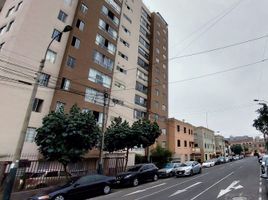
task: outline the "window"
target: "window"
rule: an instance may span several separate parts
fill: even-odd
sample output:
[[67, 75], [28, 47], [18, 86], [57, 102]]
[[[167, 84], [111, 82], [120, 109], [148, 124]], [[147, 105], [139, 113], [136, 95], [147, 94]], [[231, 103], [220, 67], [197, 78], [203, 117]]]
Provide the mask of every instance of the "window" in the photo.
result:
[[127, 4], [125, 3], [126, 6], [128, 10], [131, 10], [129, 11], [133, 12], [132, 8]]
[[167, 58], [164, 54], [163, 57], [163, 58], [165, 62]]
[[131, 33], [123, 24], [122, 27], [124, 31], [127, 35], [130, 35]]
[[7, 27], [6, 32], [8, 32], [11, 28], [14, 23], [14, 20], [10, 22]]
[[122, 57], [123, 59], [128, 60], [128, 56], [127, 56], [121, 52], [119, 50], [118, 55]]
[[105, 87], [110, 88], [111, 84], [111, 78], [108, 76], [94, 69], [90, 69], [89, 74], [89, 75], [88, 79], [93, 82], [96, 83], [103, 85]]
[[155, 82], [156, 84], [160, 84], [160, 80], [157, 78], [155, 78]]
[[148, 71], [149, 67], [149, 64], [144, 61], [144, 60], [139, 57], [138, 58], [137, 64], [143, 68], [144, 69]]
[[159, 67], [156, 67], [156, 71], [159, 75], [160, 74], [160, 70]]
[[141, 24], [149, 30], [150, 30], [150, 25], [142, 16], [141, 18]]
[[181, 126], [177, 125], [177, 132], [180, 132], [180, 127]]
[[161, 143], [162, 148], [166, 148], [166, 141], [162, 141], [162, 145]]
[[78, 49], [80, 45], [80, 41], [77, 37], [73, 36], [72, 40], [71, 45]]
[[124, 46], [129, 47], [130, 46], [128, 42], [127, 42], [121, 38], [120, 37], [120, 41]]
[[99, 105], [103, 105], [104, 101], [104, 94], [94, 89], [90, 88], [86, 88], [85, 97], [85, 101], [88, 102], [93, 103]]
[[123, 12], [123, 17], [131, 24], [132, 24], [132, 20], [124, 13]]
[[121, 7], [113, 0], [105, 0], [119, 15], [121, 11]]
[[160, 52], [160, 51], [157, 47], [156, 49], [156, 53], [159, 54]]
[[149, 55], [143, 48], [139, 46], [138, 49], [138, 51], [140, 54], [141, 55], [148, 60], [149, 60]]
[[52, 63], [55, 63], [56, 59], [57, 53], [51, 50], [48, 50], [46, 56], [46, 61], [48, 61]]
[[180, 147], [181, 146], [180, 141], [181, 140], [177, 140], [177, 147]]
[[102, 7], [102, 13], [107, 16], [111, 21], [112, 19], [112, 21], [117, 27], [119, 24], [119, 19], [115, 16], [113, 12], [110, 11], [107, 7], [103, 6]]
[[124, 69], [119, 66], [117, 66], [116, 69], [120, 72], [126, 74], [127, 74], [127, 70]]
[[191, 134], [191, 130], [189, 128], [188, 132], [189, 136]]
[[25, 141], [26, 142], [33, 143], [36, 135], [36, 128], [34, 128], [28, 127], [26, 132]]
[[165, 46], [163, 46], [163, 50], [166, 51], [167, 50]]
[[102, 66], [111, 71], [112, 71], [114, 63], [114, 61], [104, 55], [99, 52], [95, 50], [93, 54], [93, 61], [98, 64]]
[[6, 25], [0, 28], [0, 35], [1, 35], [5, 32], [6, 28]]
[[76, 59], [70, 56], [68, 56], [67, 61], [67, 66], [68, 66], [72, 68], [74, 68], [76, 64]]
[[34, 100], [32, 111], [35, 112], [41, 112], [41, 111], [43, 104], [44, 100], [36, 98]]
[[148, 75], [141, 71], [142, 70], [137, 69], [137, 78], [138, 78], [142, 80], [147, 82], [148, 80]]
[[145, 94], [147, 94], [148, 90], [148, 88], [142, 84], [138, 82], [136, 82], [136, 90], [137, 90]]
[[60, 112], [58, 111], [64, 110], [65, 104], [65, 103], [58, 101], [57, 100], [56, 105], [55, 112]]
[[157, 110], [159, 107], [159, 102], [158, 101], [154, 101], [154, 106]]
[[146, 37], [149, 41], [150, 37], [150, 33], [147, 31], [149, 30], [147, 30], [141, 26], [140, 27], [140, 32], [141, 32], [144, 37], [145, 35], [145, 39]]
[[122, 89], [126, 89], [126, 86], [123, 84], [117, 81], [115, 81], [114, 85], [118, 88]]
[[85, 24], [82, 20], [78, 19], [76, 25], [76, 26], [79, 30], [83, 31], [84, 29]]
[[49, 81], [50, 77], [50, 75], [43, 73], [41, 73], [39, 79], [39, 85], [42, 86], [46, 86], [44, 87], [48, 86]]
[[117, 37], [117, 31], [116, 31], [107, 23], [101, 19], [99, 19], [99, 28], [103, 30], [109, 34], [115, 41]]
[[108, 50], [108, 52], [114, 55], [114, 54], [116, 50], [116, 46], [110, 42], [108, 41], [110, 40], [108, 40], [102, 36], [98, 34], [97, 34], [95, 43], [101, 47], [107, 50]]
[[156, 96], [159, 96], [160, 93], [158, 89], [155, 89]]
[[70, 84], [71, 84], [70, 80], [66, 79], [67, 78], [62, 78], [61, 89], [68, 91], [70, 88]]
[[162, 110], [165, 111], [167, 110], [166, 105], [163, 104], [162, 106]]
[[161, 129], [162, 135], [166, 135], [166, 129], [162, 128], [164, 129]]
[[143, 17], [144, 15], [145, 19], [147, 19], [149, 22], [151, 19], [151, 18], [148, 13], [143, 9], [145, 8], [142, 8], [142, 12], [141, 13]]
[[150, 50], [150, 44], [149, 43], [145, 41], [145, 39], [140, 36], [139, 38], [139, 42], [148, 50]]
[[60, 11], [58, 15], [58, 18], [60, 21], [65, 22], [67, 18], [68, 15], [64, 12], [61, 10]]
[[15, 6], [13, 6], [13, 7], [9, 9], [6, 15], [6, 18], [12, 14], [13, 14], [15, 10]]
[[138, 110], [135, 109], [134, 112], [134, 118], [137, 119], [141, 119], [146, 117], [146, 112]]
[[52, 38], [57, 38], [55, 40], [59, 42], [61, 41], [61, 37], [62, 35], [60, 31], [56, 29], [54, 29], [52, 35], [51, 39]]
[[184, 127], [184, 133], [188, 132], [187, 131], [186, 127]]
[[87, 13], [88, 9], [88, 8], [83, 2], [80, 7], [80, 11], [85, 14]]
[[187, 147], [187, 141], [184, 141], [184, 147]]
[[144, 98], [138, 95], [135, 95], [135, 103], [141, 106], [146, 107], [147, 105], [147, 99]]
[[22, 4], [22, 1], [18, 3], [16, 10], [17, 12], [19, 10]]

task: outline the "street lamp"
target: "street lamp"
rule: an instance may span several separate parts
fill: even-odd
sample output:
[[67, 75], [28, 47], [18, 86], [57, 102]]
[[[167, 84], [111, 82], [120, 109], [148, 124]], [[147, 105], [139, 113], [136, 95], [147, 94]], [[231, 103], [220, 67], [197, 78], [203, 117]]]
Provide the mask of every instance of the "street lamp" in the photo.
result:
[[3, 200], [9, 200], [12, 190], [16, 175], [17, 170], [19, 166], [19, 161], [21, 157], [22, 150], [25, 139], [26, 133], [30, 119], [32, 111], [33, 104], [35, 99], [39, 83], [40, 77], [41, 74], [44, 67], [45, 62], [48, 51], [51, 45], [55, 39], [56, 39], [64, 33], [68, 32], [72, 30], [72, 26], [68, 25], [63, 29], [63, 31], [54, 36], [47, 47], [45, 52], [44, 57], [40, 62], [39, 68], [36, 76], [32, 91], [30, 100], [28, 104], [28, 105], [24, 119], [22, 128], [20, 133], [18, 142], [16, 148], [12, 163], [10, 167], [10, 171], [6, 179], [6, 182], [4, 188]]

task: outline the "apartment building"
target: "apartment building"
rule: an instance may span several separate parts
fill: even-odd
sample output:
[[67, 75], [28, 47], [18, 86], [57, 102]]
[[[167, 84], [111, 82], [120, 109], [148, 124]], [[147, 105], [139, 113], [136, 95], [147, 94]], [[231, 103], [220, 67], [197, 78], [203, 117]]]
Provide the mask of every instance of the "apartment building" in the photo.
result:
[[[104, 123], [108, 126], [115, 117], [119, 116], [131, 123], [141, 118], [146, 118], [157, 121], [163, 133], [158, 142], [162, 144], [167, 144], [168, 90], [168, 25], [159, 13], [151, 13], [141, 0], [48, 0], [44, 1], [40, 0], [7, 0], [1, 12], [0, 57], [4, 55], [9, 62], [22, 65], [35, 71], [28, 71], [19, 67], [15, 69], [33, 76], [49, 42], [53, 36], [64, 28], [67, 24], [72, 25], [73, 29], [69, 34], [65, 34], [52, 44], [49, 50], [42, 80], [42, 84], [39, 88], [25, 143], [25, 152], [37, 152], [34, 143], [35, 129], [42, 125], [42, 118], [52, 110], [56, 110], [63, 107], [66, 112], [76, 103], [85, 112], [91, 111], [100, 125]], [[32, 86], [10, 82], [0, 86], [1, 90], [5, 96], [0, 105], [1, 111], [8, 116], [1, 115], [1, 122], [8, 122], [0, 126], [1, 133], [8, 133], [0, 136], [0, 153], [11, 154], [14, 150], [31, 92]], [[107, 97], [105, 114], [103, 123], [104, 101]], [[20, 79], [29, 81], [27, 77], [23, 77], [20, 73]], [[6, 31], [10, 23], [12, 27], [10, 31]], [[16, 21], [12, 21], [16, 15]], [[10, 110], [10, 104], [14, 105]]]
[[232, 136], [229, 138], [228, 139], [230, 146], [237, 145], [241, 145], [245, 153], [249, 153], [253, 152], [254, 148], [254, 141], [253, 137], [245, 136], [236, 136], [234, 137]]
[[194, 154], [193, 148], [194, 150], [194, 136], [193, 131], [195, 127], [192, 125], [183, 121], [178, 120], [173, 118], [169, 118], [171, 119], [168, 119], [168, 147], [167, 147], [173, 154], [172, 159], [178, 161], [183, 162], [188, 161], [192, 159], [194, 159], [193, 152]]
[[[0, 88], [1, 93], [0, 116], [0, 155], [13, 154], [17, 143], [33, 86], [34, 78], [39, 66], [39, 63], [44, 56], [47, 47], [53, 36], [64, 29], [66, 25], [72, 24], [78, 1], [64, 0], [6, 0], [0, 14], [0, 75], [1, 79]], [[55, 83], [57, 79], [62, 61], [68, 38], [68, 33], [65, 33], [53, 43], [48, 51], [44, 68], [40, 80], [40, 86], [37, 93], [26, 137], [23, 153], [36, 153], [36, 147], [33, 142], [36, 128], [41, 126], [43, 117], [49, 113], [50, 107], [54, 93]]]
[[215, 135], [215, 144], [216, 152], [216, 156], [224, 156], [225, 154], [225, 141], [223, 136], [219, 135]]
[[211, 158], [216, 157], [215, 140], [215, 138], [214, 131], [204, 127], [196, 127], [194, 130], [194, 138], [195, 146], [199, 148], [200, 148], [201, 154], [201, 160], [202, 162]]

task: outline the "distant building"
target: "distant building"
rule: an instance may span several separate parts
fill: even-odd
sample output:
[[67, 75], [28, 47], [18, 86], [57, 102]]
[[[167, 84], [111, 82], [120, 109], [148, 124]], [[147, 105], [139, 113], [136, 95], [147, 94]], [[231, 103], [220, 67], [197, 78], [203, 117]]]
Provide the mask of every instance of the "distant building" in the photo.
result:
[[225, 154], [225, 144], [224, 137], [220, 135], [215, 135], [215, 142], [216, 152], [216, 156], [224, 156]]
[[194, 137], [195, 147], [201, 148], [200, 149], [201, 153], [201, 161], [204, 161], [212, 158], [216, 156], [215, 143], [215, 138], [214, 131], [204, 127], [196, 127], [194, 130]]
[[230, 146], [236, 145], [238, 144], [242, 146], [245, 153], [249, 154], [253, 152], [254, 148], [254, 144], [253, 144], [254, 142], [253, 137], [245, 136], [237, 136], [235, 137], [231, 136], [228, 140], [230, 144]]
[[188, 161], [192, 159], [193, 159], [192, 150], [194, 147], [194, 136], [193, 134], [194, 126], [188, 123], [172, 118], [168, 120], [168, 144], [167, 148], [173, 153], [173, 159], [182, 162]]
[[259, 137], [255, 137], [254, 139], [253, 146], [253, 152], [261, 153], [262, 154], [266, 152], [264, 139]]

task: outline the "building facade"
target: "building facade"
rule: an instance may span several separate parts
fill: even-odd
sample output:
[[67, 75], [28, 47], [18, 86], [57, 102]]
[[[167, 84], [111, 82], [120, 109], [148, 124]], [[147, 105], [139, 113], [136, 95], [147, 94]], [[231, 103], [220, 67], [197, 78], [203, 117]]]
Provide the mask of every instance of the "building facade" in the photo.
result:
[[[62, 107], [67, 112], [75, 103], [85, 112], [89, 111], [93, 113], [100, 126], [104, 123], [107, 127], [113, 119], [119, 116], [131, 123], [139, 119], [144, 118], [157, 121], [163, 133], [157, 141], [161, 144], [167, 144], [168, 92], [168, 25], [159, 13], [151, 13], [141, 0], [57, 0], [55, 4], [53, 0], [44, 1], [40, 0], [7, 0], [0, 14], [1, 33], [0, 38], [0, 57], [5, 56], [6, 61], [12, 63], [12, 67], [16, 70], [27, 74], [15, 74], [11, 72], [0, 72], [2, 76], [6, 76], [26, 82], [32, 80], [47, 46], [52, 37], [60, 31], [67, 25], [72, 25], [73, 29], [70, 33], [64, 34], [54, 42], [49, 50], [42, 78], [42, 85], [39, 87], [26, 138], [24, 153], [36, 152], [36, 147], [34, 143], [35, 129], [42, 125], [42, 118], [52, 110], [56, 110]], [[2, 112], [7, 114], [1, 116], [0, 122], [8, 122], [0, 126], [1, 131], [0, 148], [0, 154], [13, 154], [31, 92], [32, 86], [5, 81], [5, 85], [0, 85], [1, 90], [5, 96], [0, 107]], [[9, 104], [15, 105], [10, 110]], [[18, 63], [23, 66], [15, 68]], [[14, 140], [14, 146], [9, 142]], [[27, 70], [20, 68], [27, 66]], [[9, 68], [11, 64], [4, 65]]]
[[172, 159], [177, 161], [184, 162], [193, 159], [194, 138], [193, 129], [194, 131], [194, 126], [188, 123], [172, 118], [171, 117], [168, 121], [168, 148], [173, 154]]
[[224, 137], [220, 135], [215, 135], [215, 142], [216, 156], [225, 156], [225, 144]]
[[209, 159], [216, 157], [215, 138], [214, 131], [204, 127], [196, 127], [194, 130], [194, 139], [195, 147], [200, 148], [201, 154], [201, 160], [202, 162]]
[[245, 136], [235, 136], [237, 137], [232, 137], [228, 138], [229, 143], [231, 147], [234, 145], [241, 145], [243, 149], [243, 153], [247, 154], [251, 154], [253, 152], [254, 148], [254, 141], [253, 137]]

